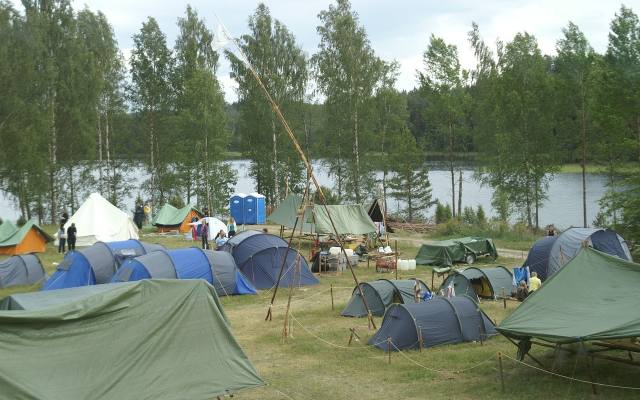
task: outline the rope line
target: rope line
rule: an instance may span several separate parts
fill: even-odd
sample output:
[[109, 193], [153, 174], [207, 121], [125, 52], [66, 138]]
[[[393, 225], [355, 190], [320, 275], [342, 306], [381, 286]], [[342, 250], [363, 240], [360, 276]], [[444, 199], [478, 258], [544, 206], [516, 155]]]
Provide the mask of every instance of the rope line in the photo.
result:
[[408, 356], [397, 347], [393, 341], [390, 341], [391, 344], [398, 352], [401, 355], [406, 359], [416, 365], [426, 370], [439, 373], [449, 373], [458, 374], [469, 371], [487, 363], [494, 359], [493, 355], [485, 360], [478, 363], [468, 368], [460, 370], [441, 370], [428, 367], [416, 361]]
[[528, 367], [551, 375], [569, 380], [587, 384], [595, 385], [605, 387], [621, 389], [630, 390], [640, 390], [640, 387], [632, 387], [615, 385], [607, 384], [585, 380], [575, 378], [549, 371], [521, 361], [502, 353], [502, 356], [513, 361], [517, 363]]
[[[350, 347], [336, 344], [325, 339], [321, 337], [314, 333], [305, 326], [294, 316], [292, 312], [289, 313], [291, 317], [300, 327], [310, 335], [320, 341], [332, 347], [347, 350], [363, 350], [372, 351], [368, 346], [370, 345], [365, 345], [361, 347]], [[373, 346], [386, 342], [386, 340], [379, 343], [372, 345]]]

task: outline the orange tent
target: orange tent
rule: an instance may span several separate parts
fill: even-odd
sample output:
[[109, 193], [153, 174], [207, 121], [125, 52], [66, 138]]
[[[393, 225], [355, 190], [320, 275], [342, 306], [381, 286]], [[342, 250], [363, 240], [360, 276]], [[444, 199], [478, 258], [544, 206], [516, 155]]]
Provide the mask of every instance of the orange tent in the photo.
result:
[[10, 222], [6, 220], [0, 227], [0, 254], [9, 255], [24, 254], [38, 252], [44, 252], [46, 248], [46, 243], [53, 241], [54, 239], [40, 228], [34, 221], [29, 221], [19, 228]]
[[166, 203], [160, 210], [154, 221], [153, 225], [157, 227], [159, 232], [179, 231], [181, 233], [188, 233], [191, 229], [190, 223], [193, 217], [199, 219], [203, 217], [202, 213], [194, 207], [188, 206], [178, 209]]

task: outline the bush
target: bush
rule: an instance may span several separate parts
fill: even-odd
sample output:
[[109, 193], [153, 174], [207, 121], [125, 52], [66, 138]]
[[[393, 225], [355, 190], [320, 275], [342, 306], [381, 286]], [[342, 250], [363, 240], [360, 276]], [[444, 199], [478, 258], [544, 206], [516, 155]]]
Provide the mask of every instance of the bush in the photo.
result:
[[18, 227], [19, 226], [20, 227], [26, 224], [27, 220], [24, 215], [21, 215], [18, 219], [16, 223]]
[[462, 218], [461, 218], [464, 223], [471, 225], [475, 225], [477, 224], [477, 220], [476, 215], [472, 207], [466, 206], [463, 210], [462, 214]]
[[483, 226], [486, 225], [487, 221], [486, 215], [484, 210], [482, 206], [480, 205], [478, 205], [476, 213], [476, 220], [478, 224]]
[[447, 203], [446, 207], [439, 202], [436, 203], [435, 220], [436, 224], [440, 224], [445, 223], [451, 220], [452, 216], [451, 208]]

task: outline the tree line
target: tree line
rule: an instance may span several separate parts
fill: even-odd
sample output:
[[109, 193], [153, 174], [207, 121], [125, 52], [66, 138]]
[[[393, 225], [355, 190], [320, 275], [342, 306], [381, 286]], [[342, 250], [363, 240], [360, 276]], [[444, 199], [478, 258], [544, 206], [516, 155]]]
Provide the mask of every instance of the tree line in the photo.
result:
[[[583, 207], [586, 224], [586, 165], [599, 164], [605, 167], [611, 192], [603, 201], [598, 223], [633, 230], [639, 218], [631, 211], [638, 174], [627, 177], [624, 172], [637, 172], [640, 144], [640, 23], [632, 9], [622, 6], [611, 22], [608, 46], [604, 54], [596, 53], [576, 24], [569, 23], [558, 40], [555, 55], [543, 55], [534, 36], [523, 31], [507, 42], [486, 43], [477, 24], [471, 25], [467, 38], [478, 62], [470, 71], [462, 68], [457, 47], [432, 34], [425, 46], [422, 67], [417, 71], [416, 88], [406, 93], [396, 89], [399, 64], [376, 55], [356, 11], [347, 0], [339, 0], [318, 14], [319, 46], [313, 55], [307, 56], [291, 31], [261, 3], [248, 19], [247, 31], [236, 41], [285, 115], [308, 155], [324, 164], [335, 182], [332, 190], [339, 201], [362, 203], [373, 197], [394, 197], [404, 204], [403, 217], [413, 221], [427, 217], [433, 204], [426, 161], [433, 152], [442, 154], [450, 174], [450, 198], [438, 200], [450, 205], [452, 217], [463, 218], [462, 153], [475, 153], [476, 178], [494, 190], [493, 206], [502, 220], [515, 215], [530, 226], [538, 226], [538, 211], [546, 200], [548, 184], [563, 163], [580, 162], [583, 175], [583, 194], [576, 194], [576, 205]], [[103, 14], [86, 9], [74, 12], [68, 0], [24, 0], [24, 12], [17, 12], [8, 1], [0, 1], [0, 86], [0, 134], [5, 145], [0, 151], [0, 189], [15, 200], [23, 216], [55, 221], [62, 207], [74, 208], [85, 193], [96, 189], [117, 205], [133, 190], [140, 190], [157, 205], [176, 197], [222, 213], [237, 178], [224, 154], [234, 149], [250, 160], [249, 174], [274, 206], [289, 192], [302, 192], [308, 183], [305, 171], [257, 83], [235, 49], [212, 49], [214, 33], [190, 5], [178, 20], [179, 35], [171, 48], [156, 20], [150, 16], [134, 36], [134, 47], [127, 63], [120, 52], [112, 28]], [[231, 62], [231, 77], [238, 83], [238, 103], [226, 105], [217, 76], [218, 62], [223, 55]], [[149, 179], [134, 188], [130, 168], [133, 164], [145, 166]]]

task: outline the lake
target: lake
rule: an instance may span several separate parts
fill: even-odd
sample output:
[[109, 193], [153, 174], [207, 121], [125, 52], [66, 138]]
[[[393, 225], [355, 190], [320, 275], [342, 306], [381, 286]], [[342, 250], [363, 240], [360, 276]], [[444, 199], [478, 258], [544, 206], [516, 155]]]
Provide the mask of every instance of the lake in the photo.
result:
[[[561, 228], [582, 225], [582, 179], [580, 174], [566, 174], [557, 174], [549, 184], [548, 199], [540, 210], [540, 225], [544, 226], [552, 223]], [[492, 189], [481, 185], [473, 179], [473, 170], [469, 167], [463, 171], [463, 207], [468, 206], [476, 207], [481, 204], [489, 218], [495, 214], [491, 207]], [[450, 175], [441, 163], [435, 163], [430, 166], [429, 178], [432, 186], [433, 199], [438, 199], [443, 203], [450, 203]], [[587, 215], [590, 225], [599, 210], [598, 202], [606, 192], [606, 179], [603, 175], [587, 174]], [[250, 193], [255, 191], [255, 182], [247, 175], [249, 168], [249, 160], [232, 160], [231, 163], [238, 173], [238, 181], [235, 188], [236, 192]], [[20, 216], [17, 208], [10, 199], [0, 195], [0, 217], [14, 221]], [[328, 187], [333, 187], [333, 180], [317, 160], [314, 164], [314, 171], [320, 183]], [[146, 172], [141, 168], [135, 168], [133, 173], [136, 187], [147, 178]], [[389, 211], [394, 212], [401, 206], [395, 199], [388, 198]], [[137, 192], [135, 190], [126, 202], [128, 209], [132, 209]], [[428, 214], [433, 215], [433, 209]], [[381, 178], [380, 172], [376, 175]]]

